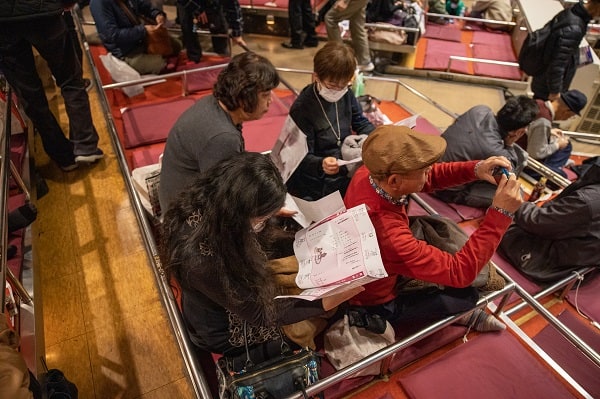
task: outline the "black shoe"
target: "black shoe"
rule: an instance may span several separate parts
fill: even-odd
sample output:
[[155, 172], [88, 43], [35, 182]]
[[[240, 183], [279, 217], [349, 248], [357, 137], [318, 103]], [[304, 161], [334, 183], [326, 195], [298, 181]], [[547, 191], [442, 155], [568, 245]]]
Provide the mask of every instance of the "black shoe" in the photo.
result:
[[281, 46], [288, 49], [298, 49], [300, 50], [304, 48], [304, 46], [302, 45], [295, 44], [288, 42], [284, 42], [280, 44], [282, 45]]
[[306, 47], [317, 47], [319, 43], [317, 39], [316, 41], [305, 41], [303, 45]]

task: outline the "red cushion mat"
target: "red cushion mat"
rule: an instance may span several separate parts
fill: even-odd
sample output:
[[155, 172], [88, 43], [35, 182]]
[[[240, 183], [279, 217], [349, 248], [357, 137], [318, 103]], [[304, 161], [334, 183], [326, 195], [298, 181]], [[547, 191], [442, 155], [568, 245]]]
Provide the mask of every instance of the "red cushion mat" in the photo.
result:
[[164, 149], [166, 142], [162, 142], [154, 144], [138, 147], [129, 151], [128, 152], [127, 162], [131, 170], [144, 166], [152, 164], [158, 163], [159, 157], [164, 151]]
[[[556, 329], [548, 324], [539, 334], [534, 337], [534, 341], [550, 356], [590, 394], [596, 398], [600, 397], [600, 380], [598, 367], [581, 352], [573, 347], [571, 343], [564, 338]], [[589, 327], [574, 315], [566, 310], [557, 317], [562, 322], [593, 349], [597, 352], [600, 352], [600, 332]]]
[[404, 377], [400, 377], [399, 381], [410, 398], [445, 398], [478, 399], [482, 398], [497, 399], [563, 398], [574, 397], [570, 391], [532, 354], [509, 332], [505, 331], [500, 333], [488, 333], [479, 335], [471, 339], [466, 343], [451, 350], [429, 364]]
[[425, 33], [423, 37], [434, 39], [444, 40], [449, 41], [460, 42], [461, 40], [462, 33], [459, 26], [452, 24], [444, 25], [429, 23], [426, 25], [426, 29]]
[[[469, 56], [468, 45], [461, 43], [450, 42], [445, 40], [427, 39], [427, 44], [423, 68], [427, 69], [444, 71], [448, 68], [449, 56], [460, 56], [467, 57]], [[450, 71], [468, 74], [470, 71], [467, 62], [463, 61], [453, 61], [451, 65]]]
[[124, 147], [128, 149], [139, 146], [165, 141], [171, 129], [181, 114], [189, 108], [195, 103], [195, 99], [191, 97], [182, 97], [152, 104], [147, 104], [126, 108], [121, 110], [123, 122], [123, 139]]
[[262, 152], [271, 150], [283, 126], [287, 116], [283, 115], [269, 116], [268, 115], [260, 119], [244, 123], [242, 132], [245, 142], [245, 147], [247, 151], [254, 152]]

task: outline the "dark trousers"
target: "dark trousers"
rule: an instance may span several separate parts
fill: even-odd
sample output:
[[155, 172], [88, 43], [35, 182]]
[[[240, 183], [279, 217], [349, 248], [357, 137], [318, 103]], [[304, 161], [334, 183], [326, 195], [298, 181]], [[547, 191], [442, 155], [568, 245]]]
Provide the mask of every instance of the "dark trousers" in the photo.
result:
[[363, 307], [371, 314], [377, 314], [393, 324], [437, 321], [443, 318], [469, 310], [474, 308], [480, 296], [474, 287], [458, 288], [445, 287], [444, 289], [433, 288], [407, 294], [402, 294], [393, 300], [385, 304], [373, 306], [367, 306]]
[[[202, 50], [197, 33], [194, 32], [194, 18], [199, 11], [197, 8], [192, 5], [186, 7], [178, 3], [177, 8], [178, 18], [181, 25], [183, 46], [187, 49], [187, 58], [195, 62], [199, 62], [202, 56]], [[228, 30], [228, 25], [222, 7], [219, 2], [206, 2], [204, 11], [209, 22], [209, 31], [213, 34], [227, 34]], [[228, 37], [211, 37], [214, 53], [229, 55]]]
[[[50, 158], [61, 165], [68, 165], [74, 163], [74, 155], [83, 155], [92, 153], [97, 150], [98, 135], [93, 125], [88, 95], [85, 89], [82, 74], [82, 66], [76, 52], [72, 37], [68, 32], [62, 15], [58, 15], [12, 23], [4, 23], [0, 25], [0, 67], [8, 82], [22, 101], [26, 113], [40, 134], [44, 148]], [[36, 70], [32, 45], [46, 61], [61, 91], [69, 121], [70, 130], [69, 135], [70, 141], [66, 139], [56, 119], [50, 110], [42, 83]]]
[[315, 31], [315, 19], [313, 14], [310, 0], [289, 0], [288, 5], [288, 14], [291, 37], [291, 44], [298, 46], [305, 44], [317, 44], [318, 40]]

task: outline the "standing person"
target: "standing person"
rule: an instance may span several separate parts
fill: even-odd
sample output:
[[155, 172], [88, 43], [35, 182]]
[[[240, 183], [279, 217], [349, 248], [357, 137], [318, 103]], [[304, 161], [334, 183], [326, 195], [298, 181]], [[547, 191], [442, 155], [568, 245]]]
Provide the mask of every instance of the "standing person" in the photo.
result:
[[[526, 165], [527, 153], [514, 143], [524, 135], [528, 126], [535, 118], [540, 110], [534, 100], [526, 96], [510, 97], [496, 115], [488, 106], [482, 105], [475, 106], [457, 118], [453, 124], [441, 135], [447, 141], [447, 148], [441, 160], [445, 162], [467, 161], [477, 159], [485, 159], [492, 156], [503, 156], [511, 162], [511, 167], [518, 176]], [[468, 205], [474, 207], [486, 208], [492, 203], [496, 190], [496, 186], [486, 181], [476, 181], [468, 184], [437, 191], [435, 195], [444, 201]]]
[[[526, 150], [531, 157], [539, 161], [547, 167], [566, 178], [567, 176], [563, 169], [571, 154], [572, 150], [572, 146], [568, 138], [562, 134], [562, 131], [552, 125], [555, 120], [559, 121], [568, 119], [575, 115], [579, 115], [581, 111], [587, 103], [587, 98], [584, 94], [577, 90], [571, 90], [561, 94], [559, 97], [551, 101], [536, 100], [540, 111], [537, 117], [529, 126], [527, 133], [527, 141]], [[539, 177], [537, 173], [531, 177]]]
[[[229, 29], [231, 31], [230, 35], [234, 43], [243, 46], [247, 46], [242, 36], [243, 30], [243, 18], [240, 5], [238, 0], [225, 0], [221, 1], [213, 0], [177, 0], [177, 6], [178, 18], [181, 25], [183, 44], [186, 49], [188, 59], [196, 63], [199, 62], [202, 56], [202, 50], [198, 36], [194, 29], [194, 17], [201, 24], [208, 24], [211, 34], [227, 35]], [[211, 37], [214, 53], [225, 55], [230, 55], [230, 51], [227, 37]]]
[[[367, 204], [369, 216], [375, 229], [384, 266], [389, 276], [365, 285], [365, 290], [350, 300], [351, 304], [365, 307], [371, 313], [377, 314], [391, 322], [409, 322], [435, 319], [468, 310], [474, 307], [478, 299], [478, 292], [470, 285], [484, 266], [491, 258], [504, 233], [511, 223], [515, 212], [522, 202], [519, 183], [515, 176], [503, 177], [498, 184], [492, 203], [478, 229], [474, 231], [463, 247], [454, 254], [447, 252], [416, 238], [410, 229], [407, 211], [407, 196], [412, 193], [426, 192], [479, 180], [494, 182], [491, 171], [497, 166], [511, 169], [510, 163], [506, 158], [496, 156], [480, 161], [438, 163], [446, 148], [446, 141], [439, 136], [425, 135], [403, 126], [383, 125], [369, 135], [362, 147], [363, 165], [355, 173], [343, 200], [348, 209], [361, 204]], [[398, 295], [397, 283], [400, 276], [443, 285], [445, 288], [434, 293], [423, 293]], [[502, 328], [479, 311], [476, 318], [475, 328], [480, 331]]]
[[325, 44], [314, 56], [314, 82], [305, 87], [296, 99], [290, 110], [289, 116], [300, 130], [306, 135], [308, 152], [287, 183], [289, 192], [293, 195], [309, 200], [317, 200], [333, 192], [340, 190], [342, 197], [350, 181], [347, 166], [338, 166], [338, 160], [342, 159], [342, 147], [344, 140], [354, 132], [358, 134], [369, 134], [375, 128], [363, 114], [362, 109], [352, 91], [347, 88], [352, 81], [356, 68], [356, 61], [352, 49], [341, 42], [333, 41]]
[[[63, 2], [59, 0], [19, 0], [0, 3], [0, 67], [8, 82], [22, 101], [26, 114], [32, 121], [41, 138], [44, 149], [49, 156], [64, 172], [77, 168], [77, 162], [91, 163], [103, 158], [103, 151], [97, 147], [99, 138], [92, 120], [89, 100], [82, 76], [82, 66], [77, 56], [72, 38], [68, 32], [62, 15], [64, 8], [72, 6], [74, 2]], [[66, 138], [58, 122], [50, 110], [43, 86], [35, 66], [32, 45], [45, 60], [61, 91], [69, 121], [69, 139]]]
[[547, 52], [551, 54], [545, 54], [543, 58], [549, 60], [542, 73], [533, 77], [531, 87], [535, 98], [551, 101], [559, 97], [560, 93], [568, 90], [575, 73], [579, 60], [579, 46], [587, 31], [587, 26], [592, 19], [600, 17], [600, 0], [589, 0], [586, 5], [582, 1], [558, 13], [553, 19], [555, 25], [561, 25], [552, 31], [545, 46]]
[[271, 90], [279, 85], [279, 77], [274, 67], [269, 60], [253, 52], [245, 52], [236, 55], [218, 77], [212, 94], [202, 98], [180, 116], [168, 135], [162, 162], [159, 198], [162, 211], [166, 212], [171, 201], [203, 172], [219, 161], [241, 153], [245, 150], [242, 132], [242, 122], [259, 119], [268, 111], [271, 101]]
[[[90, 0], [90, 9], [100, 38], [105, 48], [114, 56], [124, 61], [141, 74], [158, 74], [167, 67], [167, 61], [163, 55], [146, 53], [145, 43], [148, 35], [159, 29], [165, 29], [167, 14], [156, 8], [147, 0]], [[173, 56], [178, 55], [181, 50], [181, 43], [176, 39], [170, 36]], [[145, 24], [142, 21], [144, 17], [157, 23], [155, 24]]]
[[371, 60], [367, 33], [365, 28], [366, 18], [366, 7], [369, 0], [337, 0], [331, 8], [326, 14], [324, 19], [329, 41], [336, 41], [341, 42], [343, 41], [340, 30], [339, 23], [344, 20], [349, 20], [351, 38], [353, 47], [358, 63], [359, 70], [365, 72], [369, 72], [374, 70], [374, 66]]
[[315, 30], [315, 19], [310, 0], [288, 0], [288, 17], [290, 28], [290, 34], [291, 38], [290, 42], [285, 42], [281, 44], [284, 48], [293, 49], [302, 49], [305, 47], [318, 47], [318, 39]]
[[285, 186], [279, 172], [267, 155], [247, 152], [236, 157], [218, 162], [177, 198], [165, 216], [163, 226], [162, 260], [167, 273], [178, 281], [182, 289], [182, 313], [192, 342], [201, 349], [213, 353], [224, 354], [237, 371], [246, 366], [245, 335], [248, 341], [250, 358], [256, 364], [281, 353], [280, 327], [323, 314], [359, 292], [362, 288], [319, 300], [309, 301], [294, 298], [274, 299], [282, 293], [267, 265], [268, 257], [262, 245], [267, 244], [275, 227], [269, 221], [284, 205], [286, 194]]
[[[513, 8], [510, 0], [476, 0], [472, 5], [469, 17], [486, 19], [499, 21], [510, 22], [513, 20]], [[490, 29], [503, 30], [510, 30], [512, 27], [508, 25], [504, 25], [485, 22], [484, 25]]]

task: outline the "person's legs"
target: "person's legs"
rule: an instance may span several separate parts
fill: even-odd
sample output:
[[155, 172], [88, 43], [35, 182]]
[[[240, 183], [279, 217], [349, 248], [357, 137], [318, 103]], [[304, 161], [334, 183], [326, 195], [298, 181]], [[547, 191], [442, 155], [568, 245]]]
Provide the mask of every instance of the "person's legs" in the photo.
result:
[[342, 41], [340, 29], [338, 23], [345, 19], [348, 19], [350, 15], [347, 11], [347, 9], [342, 10], [336, 9], [334, 4], [325, 15], [324, 20], [329, 41]]
[[282, 45], [287, 48], [296, 48], [300, 49], [303, 45], [303, 17], [302, 8], [304, 0], [288, 0], [288, 17], [290, 28], [290, 41], [289, 46], [285, 45], [288, 43], [283, 43]]
[[548, 100], [549, 92], [547, 82], [547, 78], [544, 72], [542, 74], [533, 77], [531, 83], [531, 89], [534, 95], [534, 98], [537, 99]]
[[369, 0], [353, 0], [347, 5], [351, 12], [349, 19], [350, 32], [352, 40], [352, 44], [357, 60], [359, 66], [366, 66], [371, 63], [367, 33], [365, 28], [366, 18], [366, 6]]
[[153, 54], [145, 54], [141, 48], [140, 51], [136, 51], [132, 52], [127, 56], [123, 60], [135, 70], [142, 75], [149, 74], [159, 74], [165, 67], [167, 63], [165, 59], [161, 55]]
[[76, 54], [75, 45], [72, 41], [72, 36], [67, 32], [63, 17], [58, 16], [35, 21], [40, 28], [39, 32], [44, 34], [31, 34], [29, 40], [47, 62], [64, 99], [65, 107], [69, 120], [70, 140], [74, 147], [73, 151], [76, 157], [80, 155], [89, 155], [98, 152], [98, 135], [93, 124], [89, 100], [85, 87], [82, 74], [82, 66]]
[[202, 49], [197, 34], [193, 32], [194, 18], [193, 11], [185, 7], [178, 3], [177, 6], [178, 17], [182, 32], [183, 45], [186, 49], [187, 53], [187, 58], [192, 61], [198, 63], [202, 56]]
[[569, 159], [572, 151], [572, 146], [570, 141], [566, 147], [557, 151], [543, 160], [543, 164], [557, 173], [566, 178], [566, 174], [563, 170], [563, 168]]
[[35, 29], [35, 24], [20, 23], [16, 24], [1, 24], [0, 29], [0, 67], [7, 80], [21, 101], [27, 116], [31, 119], [41, 138], [44, 149], [51, 159], [64, 168], [71, 168], [75, 163], [72, 145], [64, 135], [61, 128], [49, 107], [43, 86], [37, 72], [30, 43], [24, 39], [22, 33]]
[[316, 47], [318, 44], [318, 39], [316, 35], [315, 28], [315, 17], [312, 8], [310, 0], [301, 0], [302, 26], [302, 28], [306, 36], [305, 36], [303, 44], [309, 47]]
[[[206, 14], [209, 24], [209, 29], [212, 34], [227, 34], [228, 28], [227, 20], [226, 20], [222, 6], [219, 1], [212, 1], [207, 5]], [[228, 44], [228, 37], [212, 37], [213, 51], [219, 54], [229, 55], [230, 51]]]

